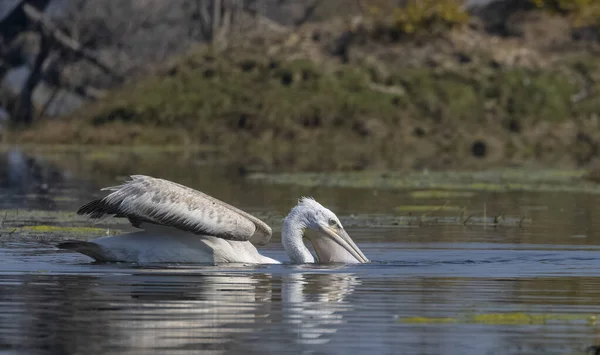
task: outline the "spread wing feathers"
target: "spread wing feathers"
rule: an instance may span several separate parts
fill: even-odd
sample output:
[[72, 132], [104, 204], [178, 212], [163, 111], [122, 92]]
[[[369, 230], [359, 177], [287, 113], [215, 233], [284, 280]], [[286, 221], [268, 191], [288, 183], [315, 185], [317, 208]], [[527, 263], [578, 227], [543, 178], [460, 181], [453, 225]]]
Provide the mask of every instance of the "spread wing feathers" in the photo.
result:
[[272, 234], [272, 230], [268, 225], [257, 218], [226, 203], [201, 192], [167, 180], [141, 175], [131, 175], [132, 179], [119, 186], [103, 188], [113, 192], [101, 199], [92, 201], [79, 208], [76, 214], [85, 215], [94, 219], [98, 219], [112, 216], [128, 218], [133, 225], [138, 227], [143, 223], [151, 223], [168, 226], [197, 234], [214, 236], [231, 240], [250, 241], [254, 244], [263, 245], [268, 243]]

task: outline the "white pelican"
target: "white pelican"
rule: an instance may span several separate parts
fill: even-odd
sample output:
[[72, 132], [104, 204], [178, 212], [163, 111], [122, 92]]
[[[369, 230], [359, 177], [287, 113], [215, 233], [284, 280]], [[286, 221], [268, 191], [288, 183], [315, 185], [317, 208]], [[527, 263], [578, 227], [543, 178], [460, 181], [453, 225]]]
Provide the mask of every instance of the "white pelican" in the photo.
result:
[[[70, 249], [86, 255], [98, 261], [147, 263], [158, 262], [231, 263], [281, 263], [276, 260], [259, 254], [255, 245], [265, 245], [271, 240], [272, 229], [261, 220], [228, 204], [194, 189], [167, 180], [141, 175], [133, 175], [131, 180], [119, 186], [103, 188], [113, 192], [103, 198], [92, 201], [79, 208], [77, 214], [96, 219], [113, 216], [128, 218], [132, 225], [145, 230], [125, 234], [97, 238], [90, 241], [65, 241], [57, 246], [62, 249]], [[315, 258], [303, 243], [304, 236], [312, 243], [319, 263], [365, 263], [369, 261], [349, 236], [335, 214], [311, 198], [301, 198], [298, 203], [282, 221], [282, 244], [293, 264], [315, 263]], [[306, 229], [317, 231], [316, 235], [304, 233]]]

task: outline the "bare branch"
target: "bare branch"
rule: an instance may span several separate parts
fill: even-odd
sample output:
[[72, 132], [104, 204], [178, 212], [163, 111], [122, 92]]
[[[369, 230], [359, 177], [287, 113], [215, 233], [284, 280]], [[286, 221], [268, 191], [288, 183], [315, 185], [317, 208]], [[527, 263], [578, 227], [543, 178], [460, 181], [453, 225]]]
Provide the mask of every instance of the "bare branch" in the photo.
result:
[[310, 19], [310, 18], [313, 14], [322, 1], [319, 0], [314, 0], [304, 11], [304, 12], [301, 18], [294, 22], [295, 26], [300, 26]]
[[124, 79], [112, 70], [108, 65], [104, 63], [92, 52], [83, 47], [80, 43], [64, 33], [59, 29], [39, 11], [29, 4], [24, 4], [23, 9], [28, 18], [33, 22], [38, 24], [45, 33], [49, 36], [59, 45], [65, 50], [70, 51], [92, 63], [104, 72], [120, 82]]
[[221, 11], [221, 0], [212, 0], [213, 7], [212, 26], [212, 34], [211, 38], [213, 41], [218, 34], [218, 33], [220, 25]]
[[200, 27], [202, 34], [205, 39], [211, 39], [211, 33], [210, 33], [212, 26], [211, 18], [208, 9], [208, 1], [196, 0], [197, 9], [200, 21]]
[[41, 34], [40, 48], [31, 71], [20, 94], [15, 112], [15, 117], [18, 123], [30, 124], [33, 119], [33, 109], [32, 96], [35, 88], [42, 79], [43, 73], [43, 65], [47, 57], [49, 56], [51, 48], [51, 42], [48, 37], [43, 34]]

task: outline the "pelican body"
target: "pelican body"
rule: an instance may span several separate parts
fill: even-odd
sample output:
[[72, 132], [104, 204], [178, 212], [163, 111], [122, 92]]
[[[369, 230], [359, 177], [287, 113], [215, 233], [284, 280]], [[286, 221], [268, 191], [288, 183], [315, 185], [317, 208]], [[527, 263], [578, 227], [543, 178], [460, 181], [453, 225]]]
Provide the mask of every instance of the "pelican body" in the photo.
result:
[[[119, 235], [102, 237], [87, 241], [72, 240], [59, 243], [58, 248], [72, 250], [88, 256], [98, 261], [148, 263], [167, 262], [206, 263], [232, 263], [271, 264], [281, 262], [260, 254], [255, 246], [266, 245], [271, 239], [272, 229], [259, 219], [209, 195], [171, 181], [142, 175], [134, 175], [122, 185], [102, 189], [113, 192], [103, 198], [92, 201], [80, 207], [77, 213], [95, 219], [114, 217], [128, 218], [132, 225], [143, 230]], [[369, 261], [350, 237], [335, 214], [311, 198], [303, 197], [284, 219], [282, 226], [282, 243], [292, 263], [365, 263]], [[304, 236], [310, 241], [317, 255], [313, 256], [303, 242]], [[317, 233], [306, 234], [307, 229]]]

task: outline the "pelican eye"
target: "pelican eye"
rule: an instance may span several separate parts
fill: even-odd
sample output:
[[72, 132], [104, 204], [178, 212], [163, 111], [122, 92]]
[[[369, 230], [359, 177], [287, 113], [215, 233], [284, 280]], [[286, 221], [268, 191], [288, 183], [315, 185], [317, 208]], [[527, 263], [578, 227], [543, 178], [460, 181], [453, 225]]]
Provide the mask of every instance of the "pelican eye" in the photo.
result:
[[336, 220], [332, 219], [329, 219], [329, 225], [332, 227], [339, 227], [339, 226]]

